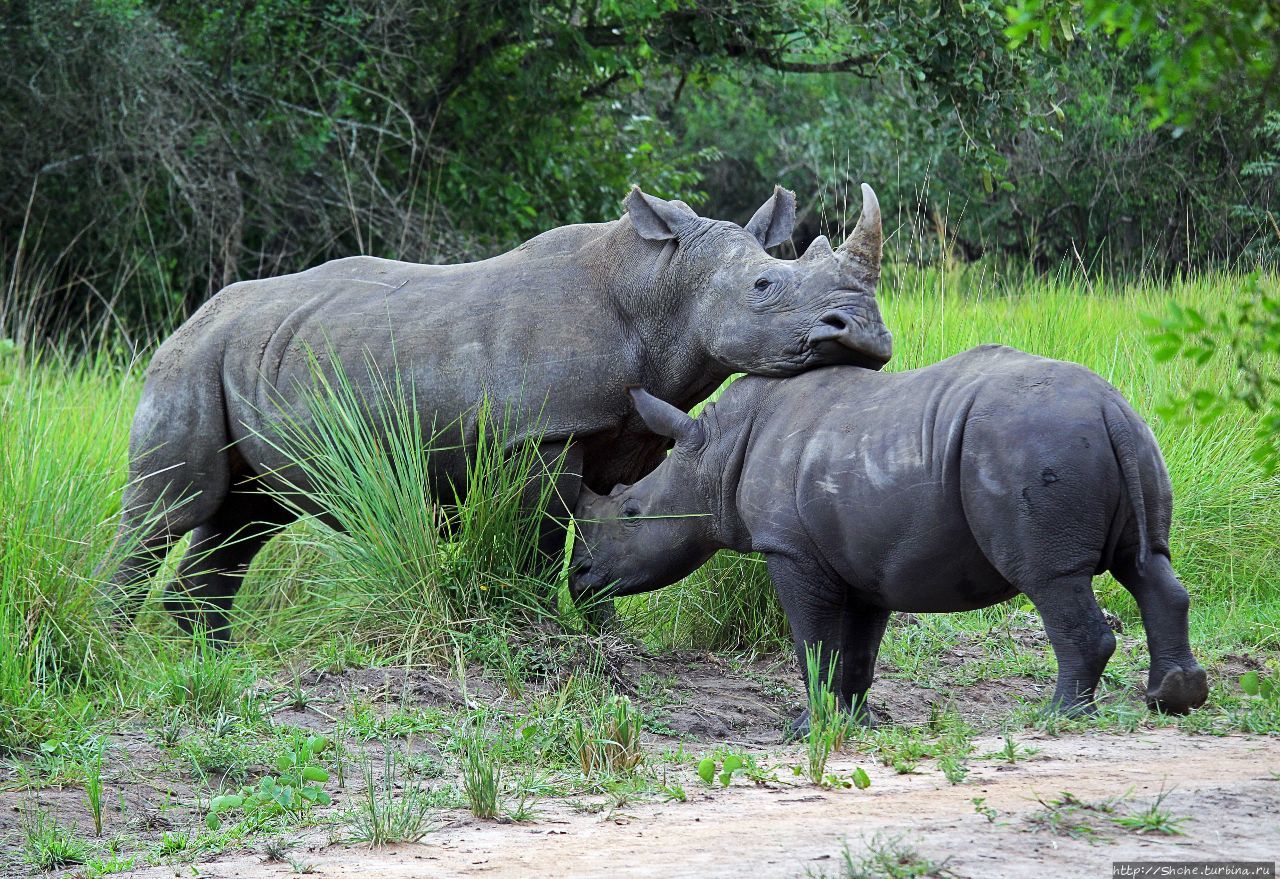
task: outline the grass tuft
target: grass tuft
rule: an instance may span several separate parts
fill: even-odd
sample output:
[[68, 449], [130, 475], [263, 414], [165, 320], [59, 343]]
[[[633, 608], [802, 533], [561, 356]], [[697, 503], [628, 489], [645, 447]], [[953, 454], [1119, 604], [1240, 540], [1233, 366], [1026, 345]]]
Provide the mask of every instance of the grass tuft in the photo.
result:
[[76, 835], [73, 829], [63, 825], [43, 810], [39, 809], [27, 814], [23, 823], [22, 860], [31, 867], [45, 872], [84, 863], [89, 854], [88, 844]]
[[432, 803], [416, 774], [403, 772], [404, 757], [388, 746], [384, 751], [380, 776], [375, 773], [375, 760], [366, 756], [363, 766], [365, 788], [364, 795], [349, 820], [352, 841], [362, 842], [374, 847], [403, 842], [418, 842], [435, 828], [430, 821]]

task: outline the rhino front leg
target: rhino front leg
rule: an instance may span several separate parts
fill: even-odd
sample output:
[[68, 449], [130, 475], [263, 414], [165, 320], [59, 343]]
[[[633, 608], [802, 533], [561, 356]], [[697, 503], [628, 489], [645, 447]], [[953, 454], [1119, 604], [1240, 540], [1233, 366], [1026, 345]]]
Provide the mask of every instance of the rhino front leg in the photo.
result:
[[850, 601], [844, 611], [843, 653], [841, 659], [840, 696], [858, 723], [868, 727], [876, 726], [876, 719], [867, 701], [867, 693], [873, 681], [875, 665], [890, 615], [890, 611], [859, 602]]
[[1051, 705], [1051, 709], [1072, 716], [1092, 713], [1096, 686], [1116, 645], [1115, 638], [1102, 614], [1092, 590], [1092, 577], [1088, 574], [1076, 574], [1047, 579], [1028, 585], [1016, 584], [1032, 601], [1041, 615], [1058, 664], [1058, 681]]
[[[543, 515], [539, 524], [538, 546], [531, 574], [558, 583], [563, 568], [570, 515], [576, 504], [582, 483], [583, 453], [581, 443], [567, 442], [544, 442], [538, 446], [538, 470], [526, 490], [524, 502], [527, 508], [537, 507], [544, 491], [548, 491]], [[611, 627], [617, 619], [612, 600], [598, 600], [583, 611], [588, 623], [597, 630]], [[548, 595], [548, 609], [553, 615], [558, 606], [558, 590]]]
[[1174, 714], [1184, 714], [1204, 704], [1208, 695], [1207, 675], [1191, 653], [1189, 642], [1188, 614], [1190, 603], [1189, 595], [1176, 576], [1168, 556], [1154, 553], [1141, 573], [1132, 565], [1115, 570], [1116, 577], [1133, 595], [1138, 605], [1146, 632], [1151, 663], [1146, 700], [1151, 709]]
[[[839, 662], [844, 648], [846, 588], [843, 584], [835, 583], [811, 562], [778, 555], [766, 554], [766, 561], [772, 582], [791, 626], [802, 682], [807, 696], [810, 686], [807, 657], [811, 650], [818, 650], [818, 673], [821, 681], [828, 680], [834, 662], [837, 669], [834, 682], [842, 707], [849, 707], [844, 692], [844, 677], [839, 672]], [[807, 707], [791, 724], [792, 736], [803, 737], [809, 733], [810, 713]]]

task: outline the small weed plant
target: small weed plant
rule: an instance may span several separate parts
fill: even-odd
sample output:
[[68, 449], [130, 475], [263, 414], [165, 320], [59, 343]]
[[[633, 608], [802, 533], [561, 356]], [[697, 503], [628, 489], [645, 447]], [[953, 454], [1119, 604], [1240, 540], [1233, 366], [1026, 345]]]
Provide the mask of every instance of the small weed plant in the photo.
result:
[[806, 875], [815, 879], [950, 879], [956, 875], [946, 868], [945, 863], [937, 863], [922, 855], [898, 836], [889, 837], [878, 834], [866, 841], [866, 852], [860, 857], [854, 855], [846, 842], [843, 847], [840, 866], [835, 874], [809, 871]]
[[850, 719], [841, 708], [833, 686], [838, 657], [833, 653], [824, 677], [821, 672], [821, 644], [806, 646], [806, 663], [810, 730], [806, 741], [807, 751], [806, 775], [813, 784], [826, 786], [833, 782], [825, 772], [831, 754], [842, 749], [850, 729]]
[[363, 842], [373, 847], [402, 842], [417, 842], [434, 829], [429, 819], [432, 803], [417, 774], [403, 771], [405, 758], [390, 747], [384, 751], [380, 777], [375, 771], [375, 760], [366, 757], [363, 767], [365, 793], [350, 821], [353, 841]]
[[502, 774], [498, 760], [483, 732], [483, 725], [477, 721], [473, 730], [464, 743], [462, 758], [463, 793], [469, 808], [476, 817], [484, 819], [499, 817]]
[[23, 825], [22, 859], [24, 863], [40, 871], [49, 871], [85, 863], [89, 853], [88, 845], [76, 835], [73, 829], [63, 825], [42, 809], [37, 809], [26, 815]]
[[95, 737], [85, 749], [83, 762], [85, 791], [88, 808], [94, 824], [95, 836], [100, 838], [102, 834], [102, 772], [105, 744], [103, 737]]
[[259, 712], [249, 691], [253, 677], [242, 658], [234, 650], [220, 649], [208, 642], [202, 633], [196, 633], [190, 654], [174, 662], [164, 662], [159, 665], [161, 677], [158, 695], [164, 707], [174, 709], [191, 718], [211, 719], [223, 714], [255, 715]]
[[330, 805], [331, 797], [321, 786], [329, 780], [329, 773], [318, 764], [317, 758], [328, 746], [327, 740], [319, 736], [308, 736], [300, 732], [294, 732], [290, 749], [277, 757], [275, 765], [280, 774], [264, 776], [257, 785], [242, 787], [238, 792], [215, 797], [206, 816], [206, 825], [213, 831], [221, 826], [224, 816], [239, 813], [244, 823], [256, 828], [279, 816], [300, 816], [316, 806]]
[[626, 774], [632, 773], [643, 760], [640, 738], [643, 725], [642, 717], [626, 696], [614, 695], [593, 708], [586, 723], [579, 719], [573, 731], [573, 747], [584, 777], [590, 778], [601, 773]]
[[1171, 791], [1162, 790], [1147, 807], [1133, 810], [1128, 814], [1115, 816], [1112, 820], [1119, 827], [1141, 834], [1172, 835], [1182, 835], [1182, 826], [1188, 819], [1183, 816], [1174, 816], [1170, 810], [1164, 808], [1164, 802]]

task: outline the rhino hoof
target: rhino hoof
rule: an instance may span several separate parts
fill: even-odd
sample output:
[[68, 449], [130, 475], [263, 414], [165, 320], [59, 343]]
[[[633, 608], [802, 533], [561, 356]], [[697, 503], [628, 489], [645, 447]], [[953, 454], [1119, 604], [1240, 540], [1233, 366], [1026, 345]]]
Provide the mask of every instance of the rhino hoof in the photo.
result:
[[804, 740], [808, 735], [810, 730], [810, 711], [806, 708], [790, 725], [788, 733], [784, 740], [787, 743]]
[[[806, 708], [790, 725], [788, 733], [783, 741], [787, 743], [804, 740], [810, 732], [810, 711]], [[861, 708], [855, 713], [849, 713], [849, 719], [853, 725], [869, 729], [874, 729], [880, 726], [880, 722], [868, 703], [863, 702]]]
[[1203, 668], [1196, 666], [1189, 670], [1176, 666], [1165, 674], [1158, 686], [1148, 689], [1146, 700], [1149, 708], [1168, 714], [1185, 714], [1205, 703], [1208, 695], [1207, 676]]

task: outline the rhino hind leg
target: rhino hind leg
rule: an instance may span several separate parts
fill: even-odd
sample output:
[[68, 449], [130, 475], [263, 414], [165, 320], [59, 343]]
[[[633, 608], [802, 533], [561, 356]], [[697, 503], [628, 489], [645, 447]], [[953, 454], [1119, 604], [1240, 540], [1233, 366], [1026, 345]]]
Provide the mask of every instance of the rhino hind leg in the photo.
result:
[[1208, 695], [1207, 675], [1190, 651], [1188, 617], [1190, 597], [1174, 572], [1169, 557], [1155, 552], [1141, 572], [1135, 565], [1122, 566], [1113, 572], [1121, 583], [1134, 597], [1139, 607], [1147, 637], [1151, 663], [1146, 699], [1150, 709], [1172, 714], [1184, 714], [1204, 704]]
[[171, 465], [156, 462], [156, 452], [146, 455], [145, 466], [136, 461], [133, 469], [146, 474], [172, 473], [178, 478], [160, 485], [155, 476], [136, 477], [125, 490], [119, 527], [112, 552], [104, 559], [96, 573], [101, 578], [117, 558], [120, 562], [107, 580], [108, 595], [117, 624], [131, 624], [141, 606], [148, 587], [170, 550], [178, 540], [212, 516], [226, 496], [225, 479], [218, 478], [226, 466], [220, 462], [206, 469], [214, 475], [205, 489], [198, 488], [200, 482], [191, 478], [190, 469], [184, 460]]
[[1098, 605], [1092, 589], [1092, 577], [1087, 573], [1050, 578], [1031, 584], [1017, 584], [1035, 605], [1041, 616], [1058, 664], [1058, 680], [1050, 709], [1072, 716], [1093, 713], [1096, 687], [1116, 645], [1115, 639]]
[[230, 636], [232, 603], [254, 557], [281, 528], [294, 518], [280, 503], [257, 489], [243, 492], [232, 492], [216, 514], [193, 531], [189, 546], [178, 567], [177, 578], [166, 588], [165, 607], [189, 635], [201, 630], [213, 644], [225, 644]]

